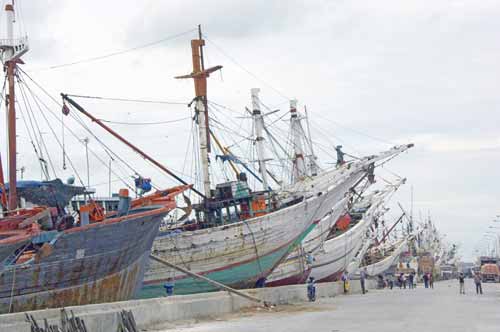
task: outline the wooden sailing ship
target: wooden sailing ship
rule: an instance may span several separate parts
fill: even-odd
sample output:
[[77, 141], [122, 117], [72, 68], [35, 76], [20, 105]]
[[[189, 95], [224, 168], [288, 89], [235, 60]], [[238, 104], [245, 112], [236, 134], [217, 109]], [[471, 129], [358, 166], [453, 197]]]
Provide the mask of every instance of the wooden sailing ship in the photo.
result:
[[[267, 180], [266, 159], [264, 155], [264, 115], [260, 108], [259, 89], [251, 89], [252, 108], [251, 114], [254, 125], [254, 139], [257, 152], [259, 173], [263, 191], [252, 191], [248, 186], [245, 174], [238, 174], [236, 182], [217, 184], [215, 193], [211, 186], [209, 161], [210, 139], [214, 135], [209, 126], [207, 102], [207, 77], [222, 66], [205, 69], [203, 62], [203, 40], [200, 33], [199, 39], [191, 40], [193, 72], [177, 78], [193, 78], [195, 85], [195, 115], [199, 136], [199, 152], [202, 165], [203, 187], [200, 203], [193, 205], [195, 219], [171, 227], [160, 233], [153, 246], [153, 254], [169, 262], [169, 266], [152, 259], [145, 276], [142, 297], [153, 297], [163, 295], [165, 283], [173, 283], [176, 294], [191, 293], [214, 290], [216, 286], [187, 275], [172, 266], [179, 266], [229, 286], [241, 288], [262, 284], [269, 275], [321, 220], [330, 216], [333, 207], [343, 200], [352, 185], [367, 173], [379, 156], [366, 157], [360, 162], [309, 177], [299, 177], [295, 184], [280, 190], [271, 190]], [[394, 148], [385, 157], [406, 150], [409, 146]]]
[[397, 264], [399, 257], [403, 251], [407, 250], [407, 239], [402, 239], [393, 244], [387, 245], [381, 245], [373, 248], [367, 252], [362, 261], [360, 269], [365, 271], [365, 273], [369, 276], [375, 277], [382, 274], [386, 271], [392, 266]]
[[399, 187], [399, 184], [388, 186], [382, 190], [374, 193], [365, 199], [362, 203], [368, 206], [361, 212], [357, 212], [358, 218], [352, 218], [348, 227], [342, 230], [336, 230], [324, 243], [320, 250], [315, 253], [310, 276], [321, 282], [338, 280], [340, 276], [349, 266], [351, 262], [355, 259], [359, 252], [363, 247], [366, 235], [374, 221], [378, 217], [379, 209], [387, 198]]
[[[8, 123], [9, 183], [5, 182], [2, 165], [0, 161], [0, 192], [1, 196], [0, 229], [0, 313], [4, 313], [84, 304], [127, 300], [134, 296], [141, 284], [145, 265], [162, 219], [176, 207], [175, 197], [190, 187], [181, 186], [159, 192], [137, 200], [131, 200], [126, 190], [121, 191], [119, 210], [105, 215], [99, 206], [90, 201], [73, 216], [55, 202], [61, 202], [67, 198], [68, 192], [60, 192], [57, 186], [51, 187], [48, 182], [39, 186], [34, 182], [27, 192], [19, 192], [16, 171], [16, 113], [15, 84], [21, 57], [28, 49], [27, 37], [16, 39], [13, 34], [14, 4], [6, 4], [5, 9], [7, 16], [7, 38], [0, 41], [0, 47], [8, 83]], [[19, 194], [31, 197], [33, 203], [47, 204], [28, 207], [20, 206]], [[49, 190], [52, 198], [48, 199], [43, 190]]]

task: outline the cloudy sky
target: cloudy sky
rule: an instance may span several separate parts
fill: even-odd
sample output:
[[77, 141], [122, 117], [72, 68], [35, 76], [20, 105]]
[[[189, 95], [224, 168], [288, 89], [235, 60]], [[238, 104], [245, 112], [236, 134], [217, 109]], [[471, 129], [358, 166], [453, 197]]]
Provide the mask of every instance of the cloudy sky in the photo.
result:
[[[348, 1], [342, 0], [238, 1], [222, 0], [218, 1], [170, 0], [128, 1], [63, 0], [29, 1], [18, 0], [18, 27], [29, 35], [32, 50], [25, 56], [23, 69], [55, 97], [61, 92], [87, 95], [189, 102], [193, 95], [192, 82], [173, 80], [174, 76], [190, 72], [190, 39], [195, 37], [195, 26], [200, 23], [207, 38], [206, 57], [207, 65], [223, 64], [223, 72], [210, 78], [209, 99], [239, 112], [250, 104], [249, 89], [260, 86], [262, 100], [271, 107], [285, 109], [289, 98], [295, 98], [310, 111], [313, 135], [326, 146], [342, 143], [346, 151], [358, 155], [378, 152], [397, 143], [415, 142], [416, 148], [387, 165], [379, 174], [388, 177], [392, 171], [408, 178], [408, 183], [395, 198], [406, 206], [410, 206], [410, 187], [414, 192], [414, 213], [417, 219], [430, 214], [448, 241], [460, 243], [462, 255], [469, 259], [492, 219], [500, 213], [500, 132], [498, 127], [500, 122], [500, 0], [412, 0]], [[191, 123], [187, 120], [161, 126], [112, 126], [172, 168], [189, 173], [184, 161]], [[98, 117], [122, 122], [161, 121], [186, 118], [190, 113], [184, 105], [135, 105], [86, 100], [81, 102]], [[26, 177], [40, 177], [26, 132], [20, 127], [20, 164], [27, 167]], [[92, 183], [105, 195], [107, 174], [103, 164], [91, 156]], [[68, 154], [76, 165], [84, 164], [85, 155], [83, 147], [67, 138]], [[61, 151], [47, 129], [46, 139], [54, 153], [55, 168], [61, 168]], [[142, 161], [109, 138], [102, 138], [134, 164]], [[122, 51], [129, 50], [122, 54], [89, 61], [82, 61]], [[82, 129], [74, 128], [77, 137], [89, 136]], [[62, 130], [55, 118], [50, 120], [59, 134]], [[99, 152], [98, 143], [91, 138], [89, 146]], [[321, 151], [320, 156], [325, 163], [332, 159]], [[61, 177], [72, 175], [72, 170], [58, 172]], [[91, 126], [99, 137], [105, 137], [96, 127]], [[157, 171], [151, 170], [152, 177], [161, 176]], [[86, 182], [86, 173], [83, 167], [81, 176]], [[101, 149], [99, 155], [107, 160]], [[152, 43], [149, 47], [134, 48]], [[162, 179], [161, 184], [172, 184]]]

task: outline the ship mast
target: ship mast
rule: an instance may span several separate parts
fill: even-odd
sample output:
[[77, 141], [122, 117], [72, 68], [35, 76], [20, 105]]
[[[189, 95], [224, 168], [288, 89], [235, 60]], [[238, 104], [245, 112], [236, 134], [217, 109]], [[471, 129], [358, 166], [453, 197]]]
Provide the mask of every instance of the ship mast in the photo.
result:
[[309, 157], [311, 176], [315, 176], [319, 173], [318, 172], [317, 158], [314, 152], [312, 139], [310, 126], [309, 121], [309, 117], [308, 113], [307, 108], [308, 107], [304, 106], [304, 109], [306, 120], [308, 134], [308, 138], [310, 149], [311, 154]]
[[0, 40], [0, 48], [2, 51], [2, 59], [7, 76], [8, 84], [8, 95], [6, 99], [7, 109], [8, 152], [9, 178], [9, 195], [7, 208], [12, 211], [17, 208], [17, 177], [16, 170], [17, 166], [16, 127], [15, 91], [15, 82], [14, 78], [17, 68], [17, 63], [23, 63], [20, 57], [28, 51], [27, 38], [14, 39], [14, 24], [15, 20], [13, 4], [6, 4], [5, 8], [6, 16], [6, 24], [7, 38]]
[[306, 174], [304, 155], [303, 147], [302, 142], [302, 136], [303, 132], [301, 129], [300, 119], [298, 115], [297, 108], [297, 100], [293, 99], [295, 100], [290, 100], [290, 113], [291, 129], [294, 152], [293, 164], [292, 181], [293, 183], [304, 178]]
[[207, 102], [207, 78], [212, 73], [222, 68], [222, 66], [216, 66], [206, 69], [204, 68], [203, 57], [203, 47], [206, 43], [202, 38], [201, 29], [199, 26], [199, 38], [191, 41], [193, 70], [191, 74], [175, 77], [178, 79], [191, 78], [194, 80], [195, 92], [195, 107], [196, 119], [199, 130], [199, 147], [202, 167], [204, 196], [211, 199], [210, 163], [209, 155], [210, 151], [210, 132], [208, 111]]
[[2, 163], [1, 154], [0, 155], [0, 190], [2, 191], [0, 197], [0, 203], [2, 207], [3, 210], [7, 210], [7, 198], [5, 190], [5, 183], [3, 171], [3, 167]]
[[263, 138], [264, 121], [262, 113], [260, 109], [259, 95], [260, 89], [256, 88], [251, 88], [252, 112], [252, 117], [254, 122], [255, 134], [255, 141], [257, 149], [257, 154], [260, 172], [262, 177], [263, 188], [266, 192], [268, 188], [267, 174], [266, 161], [264, 154], [264, 136]]

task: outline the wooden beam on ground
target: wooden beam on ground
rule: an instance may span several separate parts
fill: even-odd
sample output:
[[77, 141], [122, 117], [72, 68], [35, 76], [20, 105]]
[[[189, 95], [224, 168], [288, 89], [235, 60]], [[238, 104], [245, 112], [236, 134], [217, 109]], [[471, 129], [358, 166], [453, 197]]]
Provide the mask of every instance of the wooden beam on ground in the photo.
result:
[[262, 304], [265, 306], [269, 306], [266, 302], [256, 297], [247, 294], [243, 292], [230, 287], [216, 281], [208, 278], [204, 276], [193, 272], [177, 265], [171, 263], [155, 255], [150, 254], [150, 258], [162, 264], [179, 271], [188, 275], [194, 278], [200, 279], [213, 285], [220, 289], [224, 290], [242, 297], [248, 300]]

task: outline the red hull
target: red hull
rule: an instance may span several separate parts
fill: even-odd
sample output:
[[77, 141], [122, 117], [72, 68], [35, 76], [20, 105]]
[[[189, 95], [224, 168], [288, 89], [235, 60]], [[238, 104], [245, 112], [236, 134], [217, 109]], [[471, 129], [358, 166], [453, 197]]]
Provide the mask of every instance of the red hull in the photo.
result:
[[339, 271], [331, 275], [320, 280], [317, 281], [319, 282], [332, 282], [340, 280], [342, 275], [343, 271]]
[[302, 273], [289, 277], [282, 279], [269, 282], [266, 283], [266, 287], [274, 287], [290, 285], [298, 284], [302, 284], [306, 282], [309, 275], [311, 273], [311, 269], [308, 269]]

